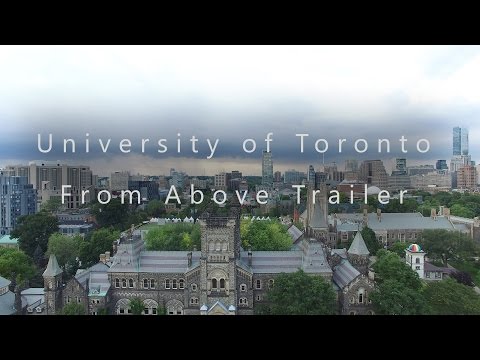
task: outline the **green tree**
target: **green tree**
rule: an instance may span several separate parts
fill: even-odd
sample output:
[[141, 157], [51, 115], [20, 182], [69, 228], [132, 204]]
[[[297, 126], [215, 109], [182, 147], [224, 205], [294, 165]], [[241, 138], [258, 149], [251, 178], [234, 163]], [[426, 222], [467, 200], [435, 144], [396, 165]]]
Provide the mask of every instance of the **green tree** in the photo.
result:
[[405, 258], [405, 250], [413, 243], [407, 242], [409, 243], [399, 242], [394, 242], [389, 248], [390, 251], [396, 254], [401, 258]]
[[92, 207], [92, 212], [95, 216], [97, 222], [100, 227], [112, 227], [120, 231], [128, 228], [131, 224], [128, 223], [130, 213], [128, 201], [128, 197], [127, 196], [124, 204], [121, 203], [121, 199], [119, 198], [112, 199], [111, 201], [106, 204], [95, 203]]
[[44, 211], [41, 211], [35, 214], [23, 216], [19, 218], [17, 227], [11, 232], [11, 236], [19, 239], [19, 243], [20, 249], [24, 251], [28, 255], [32, 257], [38, 244], [43, 252], [47, 251], [48, 240], [50, 235], [58, 231], [58, 222], [56, 217]]
[[480, 296], [476, 294], [473, 288], [459, 283], [452, 279], [445, 279], [447, 280], [430, 282], [424, 291], [424, 295], [429, 305], [430, 313], [436, 315], [480, 315]]
[[96, 264], [99, 260], [99, 255], [104, 253], [108, 251], [113, 255], [113, 242], [120, 237], [120, 231], [114, 230], [110, 228], [103, 228], [96, 230], [84, 241], [80, 250], [80, 258], [83, 267], [87, 267]]
[[423, 246], [425, 251], [428, 253], [430, 258], [441, 260], [445, 267], [448, 266], [448, 259], [464, 260], [472, 256], [472, 255], [476, 249], [475, 245], [472, 240], [466, 235], [457, 231], [450, 231], [443, 229], [436, 229], [432, 230], [424, 230], [420, 242]]
[[387, 250], [382, 249], [377, 252], [377, 261], [372, 265], [375, 272], [375, 278], [378, 283], [389, 280], [394, 280], [406, 287], [417, 290], [421, 288], [422, 284], [418, 274], [409, 267], [402, 258], [401, 258], [396, 254]]
[[423, 296], [418, 290], [407, 287], [400, 281], [393, 279], [382, 281], [371, 294], [369, 299], [371, 299], [377, 314], [392, 315], [417, 315], [425, 313], [426, 304]]
[[79, 236], [75, 236], [71, 237], [59, 233], [55, 233], [50, 236], [48, 244], [47, 255], [49, 257], [53, 253], [56, 257], [59, 264], [66, 272], [70, 272], [70, 269], [75, 268], [77, 263], [77, 259], [80, 254], [80, 249], [82, 246], [83, 238]]
[[457, 216], [461, 217], [472, 218], [475, 216], [475, 212], [470, 209], [469, 207], [460, 205], [461, 204], [454, 204], [451, 208], [451, 214]]
[[86, 315], [86, 313], [84, 305], [76, 303], [68, 303], [70, 304], [66, 304], [60, 312], [59, 314], [62, 315]]
[[263, 307], [260, 312], [265, 314], [282, 315], [328, 315], [335, 314], [336, 310], [336, 304], [335, 293], [331, 285], [320, 276], [313, 276], [306, 274], [302, 269], [294, 273], [282, 273], [276, 277], [273, 288], [269, 289], [266, 295], [266, 299], [269, 303]]
[[290, 236], [287, 232], [286, 227], [276, 220], [266, 221], [248, 221], [246, 231], [244, 228], [244, 236], [242, 239], [242, 244], [244, 248], [250, 248], [256, 251], [268, 251], [289, 250], [292, 246], [292, 240]]
[[369, 251], [371, 255], [375, 255], [377, 251], [382, 247], [376, 237], [375, 233], [372, 229], [368, 227], [364, 227], [361, 232], [361, 234]]
[[49, 213], [54, 214], [58, 212], [63, 206], [62, 204], [61, 197], [57, 196], [56, 197], [52, 197], [41, 206], [41, 210]]
[[4, 248], [0, 247], [0, 276], [9, 279], [13, 281], [15, 279], [17, 283], [21, 283], [33, 277], [36, 273], [36, 269], [31, 258], [22, 251], [14, 248]]
[[142, 315], [143, 312], [145, 308], [143, 301], [140, 298], [136, 297], [131, 299], [130, 298], [129, 306], [131, 310], [133, 315]]
[[148, 215], [152, 217], [159, 217], [165, 214], [165, 207], [163, 202], [155, 199], [150, 201], [149, 202], [146, 210]]
[[147, 250], [155, 250], [172, 251], [200, 249], [200, 238], [201, 236], [199, 224], [183, 223], [175, 223], [171, 224], [166, 224], [149, 230], [145, 237]]

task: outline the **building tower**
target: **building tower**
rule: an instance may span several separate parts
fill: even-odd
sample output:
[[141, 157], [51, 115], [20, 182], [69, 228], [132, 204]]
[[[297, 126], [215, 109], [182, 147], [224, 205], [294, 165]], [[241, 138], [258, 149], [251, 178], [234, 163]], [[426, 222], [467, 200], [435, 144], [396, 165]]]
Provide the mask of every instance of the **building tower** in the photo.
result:
[[272, 186], [273, 184], [273, 167], [272, 154], [271, 152], [263, 151], [262, 160], [262, 185]]
[[406, 254], [406, 264], [410, 266], [412, 270], [416, 271], [420, 278], [423, 279], [424, 277], [424, 258], [426, 254], [421, 248], [418, 244], [412, 244], [405, 250]]
[[347, 252], [347, 256], [350, 263], [361, 273], [366, 274], [368, 270], [369, 258], [369, 251], [362, 236], [360, 231], [358, 231], [355, 236], [350, 247]]
[[49, 261], [47, 267], [43, 274], [44, 282], [44, 287], [46, 307], [46, 315], [53, 315], [60, 310], [61, 306], [62, 284], [62, 276], [63, 272], [58, 263], [56, 258], [54, 254], [50, 254]]
[[469, 151], [468, 130], [469, 129], [458, 127], [454, 127], [453, 130], [453, 155], [468, 155]]

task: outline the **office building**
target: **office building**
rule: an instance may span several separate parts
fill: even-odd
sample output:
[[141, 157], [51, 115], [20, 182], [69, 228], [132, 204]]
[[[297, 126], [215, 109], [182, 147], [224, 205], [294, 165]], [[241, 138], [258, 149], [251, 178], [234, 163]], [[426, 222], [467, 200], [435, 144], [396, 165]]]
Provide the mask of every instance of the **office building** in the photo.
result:
[[10, 232], [16, 227], [19, 216], [34, 214], [36, 210], [36, 192], [32, 184], [28, 184], [28, 178], [24, 176], [6, 176], [0, 173], [0, 235], [10, 234]]
[[120, 171], [122, 172], [117, 172], [111, 173], [110, 180], [110, 191], [116, 191], [127, 190], [128, 188], [128, 182], [130, 178], [130, 173], [127, 171]]
[[271, 152], [263, 151], [262, 160], [262, 185], [272, 186], [273, 184], [273, 165], [272, 154]]
[[447, 161], [442, 159], [443, 160], [437, 160], [436, 163], [436, 167], [435, 165], [436, 170], [448, 170], [448, 168]]
[[468, 155], [469, 153], [468, 129], [459, 127], [454, 127], [453, 130], [453, 155], [455, 156], [464, 155]]
[[473, 166], [464, 166], [457, 171], [457, 188], [462, 189], [473, 189], [477, 187], [477, 175], [476, 168]]
[[364, 182], [369, 186], [376, 186], [381, 189], [385, 189], [388, 185], [388, 176], [385, 169], [383, 162], [380, 160], [367, 160], [363, 161], [360, 167], [360, 180]]

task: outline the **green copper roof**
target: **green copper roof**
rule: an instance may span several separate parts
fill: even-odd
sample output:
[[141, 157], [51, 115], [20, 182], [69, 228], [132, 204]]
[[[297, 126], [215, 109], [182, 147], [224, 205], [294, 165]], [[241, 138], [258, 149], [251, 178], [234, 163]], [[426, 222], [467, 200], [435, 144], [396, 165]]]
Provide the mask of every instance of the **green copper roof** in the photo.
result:
[[14, 238], [13, 238], [9, 235], [4, 235], [0, 237], [0, 244], [8, 244], [17, 245], [18, 243], [18, 239]]

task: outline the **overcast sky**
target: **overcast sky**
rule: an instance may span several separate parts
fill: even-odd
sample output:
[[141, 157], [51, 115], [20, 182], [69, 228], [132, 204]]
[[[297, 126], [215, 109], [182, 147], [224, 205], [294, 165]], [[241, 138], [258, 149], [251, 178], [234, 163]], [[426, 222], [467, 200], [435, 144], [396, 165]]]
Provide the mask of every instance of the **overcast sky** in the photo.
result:
[[[344, 158], [369, 159], [391, 159], [400, 154], [398, 138], [403, 135], [408, 139], [406, 156], [410, 164], [432, 163], [437, 159], [450, 159], [452, 151], [451, 128], [458, 125], [469, 128], [472, 159], [479, 161], [480, 117], [480, 47], [476, 46], [305, 46], [73, 46], [30, 46], [0, 46], [0, 166], [37, 159], [66, 160], [89, 165], [101, 175], [117, 170], [155, 174], [167, 173], [171, 166], [195, 174], [213, 174], [217, 171], [239, 169], [248, 174], [260, 174], [263, 139], [268, 132], [273, 132], [274, 171], [293, 167], [305, 171], [308, 164], [319, 165], [323, 157], [314, 151], [314, 141], [318, 138], [328, 139], [330, 147], [324, 162], [336, 161], [343, 167]], [[46, 138], [49, 133], [53, 133], [54, 145], [50, 154], [41, 154], [37, 149], [37, 132]], [[358, 137], [369, 140], [369, 151], [361, 156], [354, 152], [353, 143]], [[377, 154], [377, 138], [389, 138], [392, 142], [391, 154]], [[430, 139], [432, 149], [426, 154], [416, 153], [415, 142], [420, 138]], [[247, 138], [257, 139], [257, 152], [250, 154], [242, 152], [242, 141]], [[63, 154], [63, 137], [77, 140], [77, 153]], [[133, 147], [130, 155], [119, 153], [118, 143], [123, 138], [131, 139]], [[215, 156], [208, 161], [207, 139], [220, 139]], [[299, 142], [294, 133], [310, 133], [304, 153], [300, 153]], [[106, 155], [101, 152], [97, 138], [112, 139]], [[168, 153], [158, 154], [157, 140], [167, 138]], [[189, 139], [194, 134], [198, 139], [199, 154], [192, 154]], [[176, 154], [177, 133], [181, 133], [182, 145], [181, 154]], [[338, 154], [338, 138], [347, 138], [342, 154]], [[141, 153], [141, 138], [150, 138], [145, 154]], [[89, 133], [90, 153], [84, 151], [85, 133]]]

